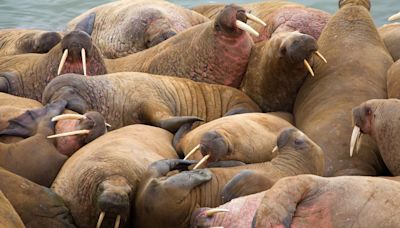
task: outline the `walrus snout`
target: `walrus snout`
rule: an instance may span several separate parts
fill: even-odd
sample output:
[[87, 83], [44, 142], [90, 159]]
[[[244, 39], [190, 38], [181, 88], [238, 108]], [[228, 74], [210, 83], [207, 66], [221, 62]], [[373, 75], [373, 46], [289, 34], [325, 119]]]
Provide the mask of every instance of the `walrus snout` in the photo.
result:
[[63, 39], [61, 43], [62, 48], [63, 52], [64, 50], [68, 50], [68, 58], [72, 61], [81, 61], [81, 50], [84, 48], [88, 56], [90, 56], [92, 45], [91, 37], [85, 32], [81, 31], [77, 30], [79, 31], [73, 31], [67, 34]]
[[353, 107], [352, 113], [353, 121], [353, 125], [358, 127], [360, 128], [360, 132], [364, 134], [369, 134], [371, 131], [371, 122], [372, 112], [372, 108], [370, 107], [366, 104], [363, 104], [354, 108]]
[[280, 50], [281, 54], [286, 57], [289, 62], [292, 63], [299, 63], [303, 64], [304, 59], [305, 60], [310, 61], [311, 56], [318, 50], [318, 46], [316, 40], [311, 36], [297, 32], [292, 32], [292, 34], [287, 38], [285, 40], [282, 44]]
[[215, 131], [209, 131], [203, 135], [200, 141], [200, 152], [201, 152], [203, 156], [210, 155], [208, 162], [215, 162], [220, 160], [225, 156], [227, 156], [229, 151], [229, 147], [227, 143], [222, 135]]

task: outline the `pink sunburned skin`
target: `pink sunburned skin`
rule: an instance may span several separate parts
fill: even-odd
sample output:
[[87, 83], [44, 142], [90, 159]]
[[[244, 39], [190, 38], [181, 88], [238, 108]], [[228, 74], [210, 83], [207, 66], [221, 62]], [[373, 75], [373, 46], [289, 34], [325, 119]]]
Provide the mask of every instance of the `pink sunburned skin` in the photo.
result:
[[[56, 138], [56, 147], [58, 151], [62, 154], [69, 156], [70, 156], [81, 147], [83, 146], [81, 142], [82, 135], [75, 135], [73, 136], [69, 136]], [[55, 134], [57, 134], [74, 131], [80, 129], [77, 129], [77, 125], [78, 127], [80, 122], [79, 120], [61, 120], [57, 122], [55, 129]]]

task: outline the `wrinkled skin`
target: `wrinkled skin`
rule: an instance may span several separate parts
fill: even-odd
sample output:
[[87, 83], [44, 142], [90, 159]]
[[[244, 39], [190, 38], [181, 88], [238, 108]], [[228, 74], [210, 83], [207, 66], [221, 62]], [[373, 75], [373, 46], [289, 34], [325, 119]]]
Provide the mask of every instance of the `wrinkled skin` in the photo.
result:
[[25, 227], [21, 219], [11, 204], [8, 200], [4, 195], [0, 189], [0, 226], [3, 227], [23, 228]]
[[27, 53], [46, 53], [57, 44], [61, 41], [62, 37], [59, 33], [55, 32], [51, 32], [38, 30], [14, 29], [0, 29], [0, 56], [15, 55]]
[[43, 104], [58, 100], [66, 100], [68, 103], [67, 107], [72, 110], [81, 113], [91, 110], [95, 110], [101, 113], [105, 118], [107, 123], [111, 124], [113, 129], [132, 124], [143, 123], [163, 128], [175, 133], [183, 124], [192, 123], [201, 119], [207, 122], [225, 115], [247, 112], [253, 112], [260, 111], [256, 104], [243, 93], [236, 89], [225, 86], [194, 82], [186, 79], [153, 75], [142, 73], [117, 73], [97, 77], [85, 78], [71, 74], [58, 77], [49, 84], [44, 92], [43, 99]]
[[[251, 3], [239, 5], [247, 10], [247, 11], [263, 20], [268, 25], [264, 27], [254, 22], [249, 22], [249, 24], [259, 32], [261, 36], [257, 37], [251, 36], [256, 43], [261, 41], [270, 39], [275, 33], [283, 32], [298, 31], [303, 34], [307, 34], [313, 37], [317, 40], [319, 38], [320, 34], [330, 18], [329, 14], [320, 10], [306, 7], [300, 4], [290, 2], [278, 1], [266, 1], [262, 2]], [[223, 4], [206, 4], [191, 8], [195, 11], [211, 19], [214, 19], [218, 13], [224, 6]]]
[[271, 152], [275, 146], [277, 138], [281, 130], [293, 126], [285, 118], [291, 119], [291, 114], [287, 113], [249, 113], [229, 116], [217, 119], [208, 123], [203, 124], [184, 135], [177, 146], [177, 152], [182, 151], [185, 156], [195, 147], [200, 144], [200, 150], [189, 158], [195, 160], [199, 160], [204, 156], [209, 154], [208, 163], [222, 161], [239, 161], [245, 163], [257, 163], [269, 161], [276, 155]]
[[209, 19], [195, 12], [165, 1], [158, 0], [149, 2], [145, 0], [122, 0], [98, 6], [86, 12], [69, 22], [67, 30], [71, 30], [82, 20], [88, 15], [92, 13], [96, 13], [96, 18], [93, 27], [93, 31], [92, 35], [93, 41], [106, 58], [118, 58], [150, 48], [158, 44], [184, 30], [193, 26], [209, 21]]
[[352, 131], [351, 118], [351, 111], [353, 107], [367, 100], [375, 98], [386, 98], [386, 72], [393, 62], [378, 33], [369, 12], [369, 1], [340, 1], [341, 8], [331, 19], [323, 31], [318, 41], [319, 51], [326, 57], [328, 64], [314, 62], [315, 77], [306, 79], [300, 90], [295, 102], [294, 113], [296, 126], [317, 143], [324, 150], [326, 168], [324, 176], [351, 175], [376, 175], [383, 174], [385, 170], [376, 146], [370, 138], [363, 137], [360, 156], [350, 158], [349, 153], [350, 136]]
[[236, 26], [236, 19], [246, 23], [245, 9], [234, 5], [227, 5], [221, 12], [215, 20], [201, 24], [188, 29], [181, 33], [147, 50], [121, 58], [113, 60], [106, 60], [107, 69], [109, 73], [120, 72], [143, 72], [162, 75], [168, 75], [187, 78], [197, 81], [227, 85], [238, 88], [246, 71], [253, 42], [249, 34]]
[[379, 33], [382, 38], [384, 42], [394, 61], [397, 61], [400, 57], [400, 45], [399, 47], [400, 39], [400, 24], [398, 23], [395, 23], [391, 24], [386, 24], [379, 28]]
[[[314, 38], [308, 35], [303, 34], [297, 32], [281, 32], [276, 34], [269, 40], [258, 43], [253, 47], [247, 71], [240, 87], [240, 89], [252, 98], [261, 108], [264, 112], [279, 111], [292, 112], [295, 100], [300, 87], [303, 83], [307, 75], [311, 76], [304, 64], [304, 60], [307, 60], [312, 67], [315, 57], [314, 53], [318, 50], [317, 42]], [[319, 59], [314, 61], [323, 62]]]
[[136, 227], [188, 227], [192, 212], [199, 207], [215, 207], [230, 199], [262, 191], [269, 188], [279, 179], [288, 176], [297, 175], [305, 173], [322, 174], [323, 170], [323, 153], [317, 145], [310, 140], [301, 132], [293, 128], [290, 128], [283, 131], [278, 139], [279, 154], [270, 162], [262, 163], [230, 168], [224, 168], [202, 169], [182, 172], [174, 175], [169, 175], [168, 171], [177, 169], [179, 166], [191, 164], [187, 160], [163, 160], [152, 164], [144, 175], [137, 194], [134, 221]]
[[8, 171], [0, 167], [0, 189], [13, 206], [16, 212], [18, 213], [26, 227], [66, 227], [71, 228], [75, 227], [71, 216], [69, 210], [64, 203], [61, 197], [60, 197], [51, 190], [45, 187], [41, 186]]
[[171, 142], [173, 135], [165, 130], [149, 126], [136, 124], [110, 132], [99, 138], [94, 142], [82, 148], [77, 152], [65, 163], [51, 188], [62, 197], [70, 209], [76, 223], [80, 227], [95, 227], [99, 215], [102, 211], [106, 213], [104, 219], [102, 227], [113, 227], [116, 219], [117, 215], [121, 215], [121, 227], [127, 227], [131, 221], [129, 216], [131, 207], [135, 200], [135, 195], [139, 180], [149, 164], [158, 160], [168, 158], [177, 158], [177, 154], [173, 148]]
[[387, 75], [387, 88], [388, 98], [395, 98], [399, 99], [400, 97], [400, 60], [397, 60], [389, 69]]

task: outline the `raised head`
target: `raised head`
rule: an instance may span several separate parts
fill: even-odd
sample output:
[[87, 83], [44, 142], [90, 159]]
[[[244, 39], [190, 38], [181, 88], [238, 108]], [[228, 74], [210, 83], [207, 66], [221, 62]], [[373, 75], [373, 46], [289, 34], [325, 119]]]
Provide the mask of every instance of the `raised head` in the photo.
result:
[[362, 6], [369, 10], [371, 9], [371, 5], [370, 0], [339, 0], [339, 8], [341, 8], [345, 6]]

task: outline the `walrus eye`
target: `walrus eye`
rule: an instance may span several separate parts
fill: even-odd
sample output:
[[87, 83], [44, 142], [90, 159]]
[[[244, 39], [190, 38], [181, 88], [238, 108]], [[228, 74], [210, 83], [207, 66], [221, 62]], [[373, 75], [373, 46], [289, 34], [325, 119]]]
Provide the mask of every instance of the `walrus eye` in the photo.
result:
[[370, 115], [372, 114], [372, 111], [370, 107], [366, 107], [365, 110], [365, 114], [369, 116]]

